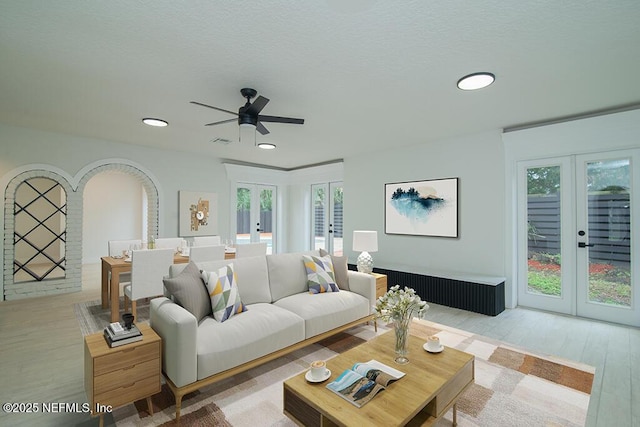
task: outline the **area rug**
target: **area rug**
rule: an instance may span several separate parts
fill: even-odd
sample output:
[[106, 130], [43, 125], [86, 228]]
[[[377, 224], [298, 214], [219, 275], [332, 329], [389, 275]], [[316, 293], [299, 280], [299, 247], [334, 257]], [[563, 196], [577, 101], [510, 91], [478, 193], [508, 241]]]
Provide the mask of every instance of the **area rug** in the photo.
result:
[[[429, 335], [437, 335], [443, 344], [475, 355], [475, 383], [458, 400], [458, 426], [581, 426], [585, 424], [595, 369], [590, 366], [552, 356], [535, 354], [509, 344], [486, 337], [425, 320], [414, 320], [411, 326], [411, 334], [426, 340]], [[380, 324], [376, 333], [370, 325], [362, 325], [233, 377], [201, 389], [182, 398], [181, 426], [295, 426], [293, 422], [282, 414], [282, 381], [304, 371], [312, 360], [328, 359], [390, 329]], [[152, 397], [154, 416], [149, 415], [145, 400], [116, 409], [112, 415], [112, 421], [118, 426], [141, 426], [174, 425], [175, 403], [169, 388], [163, 385], [162, 392]], [[451, 426], [452, 414], [450, 410], [437, 426]], [[92, 322], [79, 318], [79, 324]], [[85, 309], [78, 307], [77, 314]]]

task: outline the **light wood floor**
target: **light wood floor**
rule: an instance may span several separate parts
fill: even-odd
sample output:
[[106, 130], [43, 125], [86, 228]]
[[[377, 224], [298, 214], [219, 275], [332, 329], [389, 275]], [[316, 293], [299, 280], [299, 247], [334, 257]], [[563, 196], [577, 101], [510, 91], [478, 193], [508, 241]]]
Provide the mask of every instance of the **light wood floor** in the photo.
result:
[[[494, 338], [540, 353], [549, 354], [596, 366], [596, 374], [590, 402], [587, 426], [640, 426], [640, 329], [627, 327], [519, 308], [506, 311], [495, 317], [491, 317], [432, 304], [426, 318], [433, 321]], [[73, 310], [73, 303], [99, 299], [100, 273], [98, 264], [83, 266], [83, 291], [75, 293], [13, 301], [0, 302], [0, 402], [35, 402], [86, 403], [83, 381], [83, 340]], [[97, 425], [97, 419], [90, 419], [87, 414], [31, 414], [19, 415], [0, 412], [0, 425], [49, 426]]]

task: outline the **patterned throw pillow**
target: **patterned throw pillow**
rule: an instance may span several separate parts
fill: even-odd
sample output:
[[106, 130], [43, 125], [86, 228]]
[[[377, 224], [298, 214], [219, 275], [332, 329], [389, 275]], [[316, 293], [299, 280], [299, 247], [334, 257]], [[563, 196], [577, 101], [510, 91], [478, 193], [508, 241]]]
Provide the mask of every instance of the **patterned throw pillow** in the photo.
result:
[[307, 275], [307, 282], [310, 293], [315, 294], [330, 292], [338, 292], [339, 289], [336, 283], [333, 265], [330, 256], [320, 257], [315, 256], [303, 255], [303, 259]]
[[334, 275], [339, 289], [344, 290], [350, 290], [349, 286], [348, 269], [348, 257], [345, 255], [341, 256], [337, 256], [329, 253], [322, 248], [319, 250], [321, 258], [322, 257], [329, 255], [332, 261], [334, 270]]
[[218, 322], [224, 322], [234, 315], [242, 312], [247, 311], [246, 305], [242, 304], [239, 291], [237, 285], [237, 278], [232, 264], [228, 264], [215, 272], [202, 271], [202, 277], [205, 282], [211, 301], [213, 316]]

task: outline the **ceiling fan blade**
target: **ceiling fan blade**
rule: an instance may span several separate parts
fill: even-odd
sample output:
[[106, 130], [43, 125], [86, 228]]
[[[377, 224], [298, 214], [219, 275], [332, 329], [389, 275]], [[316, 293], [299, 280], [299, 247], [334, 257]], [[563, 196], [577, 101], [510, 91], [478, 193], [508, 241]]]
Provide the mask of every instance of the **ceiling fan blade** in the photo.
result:
[[233, 122], [237, 122], [239, 120], [236, 118], [232, 118], [234, 119], [229, 119], [221, 121], [205, 124], [205, 126], [210, 126], [222, 124]]
[[293, 124], [304, 124], [304, 119], [285, 117], [260, 115], [258, 118], [259, 121], [268, 122], [284, 123]]
[[258, 122], [256, 126], [256, 129], [260, 134], [265, 135], [270, 133], [268, 130], [262, 123]]
[[246, 111], [248, 113], [252, 115], [256, 115], [260, 113], [260, 112], [266, 105], [269, 101], [269, 99], [264, 97], [260, 95], [255, 100], [249, 107]]
[[220, 108], [212, 106], [194, 101], [191, 101], [190, 103], [201, 106], [224, 112], [235, 115], [237, 116], [238, 114], [239, 113], [235, 112]]

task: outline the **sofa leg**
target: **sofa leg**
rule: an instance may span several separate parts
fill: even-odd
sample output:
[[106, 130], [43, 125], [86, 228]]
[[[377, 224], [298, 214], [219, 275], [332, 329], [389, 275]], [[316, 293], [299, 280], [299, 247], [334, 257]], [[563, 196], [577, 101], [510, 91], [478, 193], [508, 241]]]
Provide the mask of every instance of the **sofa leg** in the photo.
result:
[[377, 321], [378, 320], [374, 319], [374, 331], [377, 332]]

